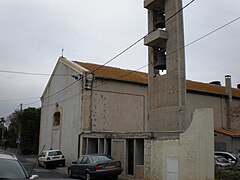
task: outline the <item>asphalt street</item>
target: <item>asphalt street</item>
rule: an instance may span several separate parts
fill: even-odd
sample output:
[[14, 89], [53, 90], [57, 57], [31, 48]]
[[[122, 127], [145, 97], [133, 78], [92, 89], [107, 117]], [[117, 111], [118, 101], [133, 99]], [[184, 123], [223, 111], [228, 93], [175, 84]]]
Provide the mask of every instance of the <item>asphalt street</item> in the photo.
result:
[[37, 179], [71, 179], [73, 178], [69, 178], [67, 174], [67, 167], [60, 167], [49, 169], [44, 169], [43, 167], [39, 167], [37, 163], [37, 156], [27, 155], [28, 156], [24, 155], [25, 156], [17, 154], [18, 159], [19, 159], [25, 168], [27, 172], [32, 174], [39, 175], [39, 178]]
[[[63, 167], [58, 167], [50, 169], [44, 169], [43, 167], [39, 167], [37, 163], [37, 156], [35, 155], [26, 155], [16, 154], [17, 157], [21, 162], [25, 168], [28, 173], [33, 172], [30, 174], [37, 175], [40, 177], [37, 179], [54, 179], [58, 180], [65, 179], [63, 180], [70, 179], [74, 179], [69, 177], [67, 173], [67, 166]], [[131, 179], [121, 176], [119, 176], [118, 180], [129, 180]]]

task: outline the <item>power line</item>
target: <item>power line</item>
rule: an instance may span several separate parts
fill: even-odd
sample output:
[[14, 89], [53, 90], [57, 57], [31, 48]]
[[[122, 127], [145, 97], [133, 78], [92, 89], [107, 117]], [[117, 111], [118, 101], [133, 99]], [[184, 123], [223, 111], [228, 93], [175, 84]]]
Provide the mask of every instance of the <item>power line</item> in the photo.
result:
[[[5, 113], [10, 114], [10, 110], [7, 110], [2, 113], [3, 114], [7, 114]], [[19, 109], [20, 105], [18, 105], [18, 107], [13, 111], [15, 112]], [[14, 109], [14, 108], [13, 107], [13, 109]]]
[[[34, 104], [41, 101], [42, 100], [38, 100], [30, 103], [24, 104], [22, 104], [23, 106], [27, 106], [33, 104]], [[8, 101], [12, 101], [19, 100], [17, 101], [21, 100], [32, 99], [34, 98], [28, 98], [24, 99], [16, 99], [6, 100]], [[10, 110], [7, 110], [1, 113], [2, 114], [6, 114], [6, 113], [10, 114], [11, 113]], [[21, 105], [21, 103], [19, 106], [18, 104], [18, 106], [14, 111], [14, 112], [18, 111], [18, 110]]]
[[[118, 57], [120, 56], [127, 51], [137, 44], [147, 36], [152, 33], [152, 32], [156, 30], [157, 29], [153, 29], [153, 30], [149, 32], [144, 36], [139, 39], [129, 46], [115, 56], [102, 65], [97, 68], [93, 71], [93, 73], [95, 72], [107, 64], [108, 64], [114, 60]], [[165, 19], [165, 23], [171, 19], [175, 16], [182, 11], [192, 3], [196, 0], [193, 0], [187, 4], [176, 12], [166, 20]]]
[[[148, 66], [148, 64], [143, 66], [142, 66], [136, 69], [129, 72], [124, 75], [118, 77], [116, 77], [120, 79], [124, 77], [128, 76], [128, 75], [138, 71], [139, 70], [144, 68]], [[104, 85], [108, 84], [110, 82], [107, 82], [102, 84], [92, 87], [94, 88], [97, 88]]]
[[36, 103], [42, 101], [40, 99], [38, 100], [30, 103], [24, 104], [22, 105], [24, 106], [28, 106]]
[[[93, 70], [92, 74], [93, 73], [97, 71], [111, 62], [124, 53], [130, 49], [142, 40], [151, 33], [157, 29], [153, 29], [153, 30], [149, 32], [149, 33], [142, 37], [132, 44], [119, 53], [115, 56], [106, 62], [102, 65], [98, 67], [94, 70]], [[165, 23], [171, 19], [184, 9], [189, 6], [189, 5], [195, 1], [196, 0], [193, 0], [191, 1], [183, 7], [176, 12], [166, 20], [165, 19]], [[75, 82], [69, 85], [63, 89], [51, 95], [45, 98], [48, 98], [57, 94], [61, 92], [66, 89], [72, 85], [76, 83], [76, 80]], [[89, 76], [87, 75], [89, 74], [85, 75], [85, 77]]]
[[[234, 22], [240, 19], [240, 16], [227, 23], [206, 34], [182, 47], [181, 47], [178, 49], [166, 55], [167, 56], [176, 52], [193, 44], [201, 40], [218, 31]], [[63, 89], [45, 98], [48, 98], [56, 94], [61, 92], [71, 86], [77, 82], [81, 79], [83, 78], [81, 77], [76, 81], [75, 81], [69, 85], [67, 86]], [[128, 73], [124, 75], [119, 77], [120, 78], [122, 78], [126, 76], [139, 70], [148, 66], [148, 63], [147, 65], [141, 66], [141, 67], [136, 69], [136, 70], [131, 71]], [[79, 92], [77, 94], [73, 94], [75, 95], [69, 97], [59, 101], [62, 102], [78, 94]], [[104, 83], [100, 85], [94, 87], [92, 88], [96, 88], [107, 84], [110, 82], [105, 82], [107, 83]], [[40, 100], [36, 101], [35, 101], [31, 103], [25, 104], [23, 105], [27, 105], [39, 102]], [[0, 100], [1, 101], [9, 101], [7, 100]], [[11, 100], [15, 100], [17, 99], [13, 99]], [[21, 100], [23, 99], [19, 99], [17, 100]], [[100, 69], [99, 67], [98, 69]], [[31, 99], [30, 97], [29, 99]], [[52, 103], [51, 105], [53, 105]], [[44, 107], [46, 107], [45, 105]]]
[[203, 39], [216, 32], [227, 26], [236, 21], [240, 19], [240, 16], [227, 23], [221, 26], [210, 32], [191, 42], [184, 46], [183, 46], [176, 50], [166, 55], [167, 56], [172, 54], [178, 51], [191, 45]]
[[187, 7], [196, 0], [193, 0], [191, 1], [183, 7], [176, 12], [165, 21], [165, 23], [169, 20], [175, 16], [180, 12]]
[[[112, 58], [102, 65], [95, 69], [92, 73], [93, 73], [100, 69], [114, 60], [118, 57], [120, 56], [127, 51], [137, 44], [147, 36], [151, 33], [157, 29], [154, 29], [148, 33], [129, 46]], [[35, 73], [22, 72], [14, 71], [8, 71], [0, 70], [0, 72], [14, 73], [30, 75], [41, 75], [48, 76], [51, 74]], [[83, 77], [81, 77], [76, 81], [75, 81], [62, 89], [44, 98], [45, 99], [49, 98], [63, 91], [71, 86], [77, 82], [81, 79], [83, 79]], [[184, 9], [189, 6], [189, 5], [195, 1], [195, 0], [190, 1], [190, 2], [180, 9], [167, 19], [166, 18], [165, 23], [171, 19]], [[127, 75], [132, 73], [147, 66], [147, 65], [144, 66], [134, 71], [132, 71], [129, 73], [119, 78], [121, 78], [127, 76]], [[90, 74], [88, 74], [84, 76], [86, 77]], [[64, 76], [66, 76], [65, 74]], [[68, 74], [67, 76], [69, 76]], [[35, 103], [34, 101], [33, 103]]]
[[[238, 17], [231, 21], [216, 29], [199, 38], [188, 44], [166, 55], [168, 55], [172, 54], [182, 49], [183, 48], [187, 47], [206, 37], [221, 29], [230, 24], [238, 20], [239, 18], [240, 20], [240, 17]], [[45, 98], [48, 98], [63, 91], [64, 90], [76, 83], [78, 80], [76, 81], [59, 91]], [[119, 77], [120, 78], [122, 78], [143, 68], [149, 65], [145, 65], [141, 67], [124, 75]], [[108, 63], [112, 61], [113, 59], [112, 60], [107, 62], [103, 65], [95, 70], [95, 71], [101, 68], [107, 64]], [[93, 87], [96, 88], [102, 86], [108, 83], [106, 83]], [[130, 47], [125, 50], [128, 50], [129, 49], [138, 42], [140, 42], [138, 41], [140, 40], [136, 41], [136, 43], [135, 43]], [[31, 104], [41, 101], [39, 100], [32, 103], [28, 103]], [[65, 100], [61, 100], [61, 102], [63, 101]], [[66, 98], [69, 99], [69, 98], [70, 97]], [[120, 53], [119, 56], [121, 55]], [[193, 2], [192, 0], [191, 2]], [[116, 55], [115, 57], [117, 57]]]
[[[58, 103], [66, 101], [77, 95], [79, 95], [80, 91], [66, 98], [59, 100]], [[52, 104], [48, 104], [41, 107], [48, 107], [54, 105], [56, 105], [56, 103], [50, 103]]]
[[44, 76], [48, 76], [51, 74], [38, 73], [34, 73], [26, 72], [16, 71], [4, 70], [0, 70], [0, 72], [5, 73], [19, 74], [30, 75], [39, 75]]
[[12, 99], [0, 99], [0, 101], [20, 101], [34, 99], [39, 98], [41, 97], [29, 97], [31, 98], [26, 98]]
[[[208, 33], [193, 41], [182, 47], [181, 47], [178, 49], [168, 54], [165, 55], [168, 56], [179, 51], [180, 50], [189, 46], [203, 39], [212, 34], [225, 27], [236, 21], [240, 19], [240, 16], [227, 23], [223, 25]], [[126, 76], [139, 70], [148, 66], [148, 64], [143, 66], [142, 66], [139, 68], [130, 72], [125, 75], [118, 77], [121, 78], [122, 78]], [[105, 82], [107, 83], [104, 83], [94, 87], [95, 88], [108, 84], [110, 82]]]
[[[212, 31], [199, 38], [176, 50], [168, 54], [167, 55], [167, 56], [176, 52], [193, 44], [197, 42], [214, 33], [223, 28], [240, 19], [240, 17], [238, 17], [233, 20]], [[125, 52], [140, 41], [139, 39], [138, 41], [137, 41], [126, 49], [125, 50], [125, 51], [118, 55], [113, 59], [113, 58], [109, 61], [107, 62], [103, 65], [94, 70], [94, 72], [101, 68], [112, 61], [117, 57], [124, 53]], [[45, 98], [48, 98], [57, 94], [61, 92], [71, 86], [83, 78], [81, 78], [76, 81], [75, 81], [61, 90]], [[139, 68], [124, 75], [119, 77], [120, 78], [122, 78], [143, 68], [147, 66], [148, 66], [148, 64]], [[79, 92], [76, 94], [74, 94], [74, 95], [59, 101], [60, 102], [62, 102], [78, 94]], [[96, 88], [102, 86], [108, 83], [106, 83], [93, 87]], [[28, 104], [32, 104], [41, 101], [39, 100], [31, 103]], [[143, 39], [145, 37], [144, 35]], [[195, 0], [191, 1], [192, 2]], [[26, 105], [28, 105], [27, 103]]]
[[[43, 73], [36, 73], [26, 72], [16, 71], [4, 70], [0, 70], [0, 73], [5, 73], [18, 74], [27, 75], [42, 76], [51, 76], [51, 74]], [[70, 75], [64, 74], [56, 74], [53, 76], [68, 76]]]
[[82, 79], [81, 76], [80, 78], [67, 86], [60, 90], [44, 98], [45, 99], [49, 98], [63, 91], [71, 86], [77, 82], [81, 79]]

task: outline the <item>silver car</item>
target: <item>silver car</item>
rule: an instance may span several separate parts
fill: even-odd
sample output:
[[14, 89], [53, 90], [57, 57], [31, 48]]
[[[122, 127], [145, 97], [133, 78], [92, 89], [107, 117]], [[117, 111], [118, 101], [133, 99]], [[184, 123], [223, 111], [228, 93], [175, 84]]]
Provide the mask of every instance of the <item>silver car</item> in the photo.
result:
[[215, 168], [220, 169], [232, 169], [234, 167], [234, 163], [231, 162], [224, 157], [215, 155], [214, 157], [215, 159]]
[[38, 175], [28, 175], [26, 171], [20, 162], [16, 157], [14, 154], [6, 153], [0, 153], [0, 179], [34, 179], [38, 177]]

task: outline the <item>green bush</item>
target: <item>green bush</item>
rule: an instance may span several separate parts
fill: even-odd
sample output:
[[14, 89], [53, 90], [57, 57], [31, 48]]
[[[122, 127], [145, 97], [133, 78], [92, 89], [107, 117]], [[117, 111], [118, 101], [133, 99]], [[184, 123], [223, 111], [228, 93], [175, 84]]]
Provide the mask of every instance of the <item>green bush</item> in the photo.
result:
[[215, 171], [215, 180], [240, 180], [240, 171], [236, 170], [229, 170], [219, 169]]

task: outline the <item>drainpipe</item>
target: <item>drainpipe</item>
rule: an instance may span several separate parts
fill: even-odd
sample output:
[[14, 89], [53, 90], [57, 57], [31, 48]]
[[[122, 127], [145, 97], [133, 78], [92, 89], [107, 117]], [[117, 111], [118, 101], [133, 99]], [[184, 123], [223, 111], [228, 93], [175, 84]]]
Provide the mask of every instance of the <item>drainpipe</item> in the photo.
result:
[[230, 129], [231, 129], [231, 117], [232, 101], [232, 89], [231, 80], [231, 76], [229, 75], [225, 75], [226, 92], [227, 98], [226, 102], [227, 118], [227, 128]]

